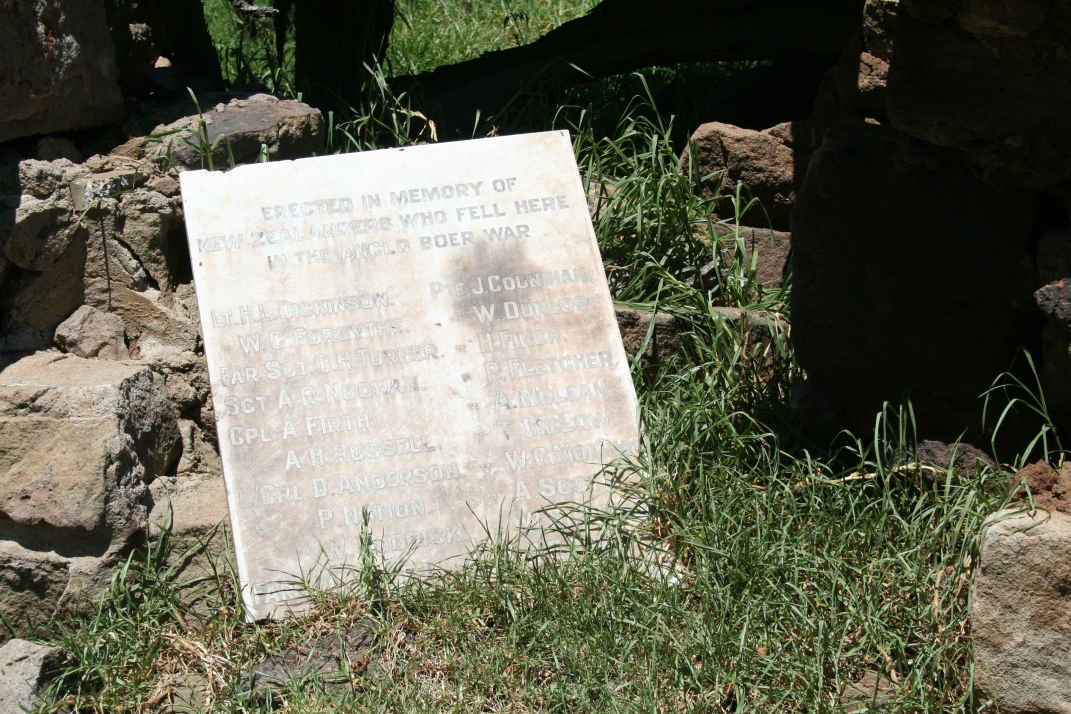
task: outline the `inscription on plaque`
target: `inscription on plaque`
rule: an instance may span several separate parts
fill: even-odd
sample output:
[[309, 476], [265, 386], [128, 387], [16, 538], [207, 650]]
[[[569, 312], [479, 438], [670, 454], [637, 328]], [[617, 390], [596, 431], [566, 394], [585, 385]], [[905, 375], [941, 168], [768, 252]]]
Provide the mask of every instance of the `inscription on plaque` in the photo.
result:
[[388, 558], [406, 557], [409, 569], [448, 565], [489, 530], [538, 522], [541, 507], [589, 497], [592, 478], [606, 462], [635, 452], [638, 434], [636, 401], [568, 133], [550, 132], [237, 167], [229, 172], [186, 172], [180, 178], [239, 569], [249, 618], [280, 616], [300, 606], [297, 593], [283, 584], [318, 563], [357, 564], [366, 514], [375, 547]]

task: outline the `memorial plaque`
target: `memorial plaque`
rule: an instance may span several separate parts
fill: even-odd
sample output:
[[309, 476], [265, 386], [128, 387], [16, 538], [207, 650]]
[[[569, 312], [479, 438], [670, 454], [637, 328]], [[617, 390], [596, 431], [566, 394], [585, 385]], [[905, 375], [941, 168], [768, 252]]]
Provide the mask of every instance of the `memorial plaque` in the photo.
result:
[[521, 527], [549, 503], [583, 500], [601, 465], [635, 451], [638, 434], [636, 401], [568, 132], [549, 132], [244, 166], [225, 172], [187, 171], [180, 178], [238, 563], [248, 617], [280, 616], [300, 606], [297, 593], [281, 584], [326, 558], [331, 564], [358, 564], [364, 511], [376, 546], [388, 560], [408, 555], [408, 569], [447, 566], [486, 534], [484, 528]]

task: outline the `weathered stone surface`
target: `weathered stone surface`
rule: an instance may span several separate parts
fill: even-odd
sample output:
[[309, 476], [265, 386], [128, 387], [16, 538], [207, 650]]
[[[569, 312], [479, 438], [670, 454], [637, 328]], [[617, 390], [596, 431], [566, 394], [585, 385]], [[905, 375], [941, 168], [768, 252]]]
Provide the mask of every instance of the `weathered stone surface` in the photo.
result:
[[1058, 425], [1066, 429], [1071, 426], [1071, 276], [1048, 283], [1035, 292], [1034, 299], [1044, 320], [1041, 333], [1041, 354], [1040, 367], [1042, 386], [1053, 417]]
[[[176, 167], [169, 172], [160, 172], [160, 143], [138, 138], [107, 156], [96, 155], [77, 165], [66, 158], [22, 160], [16, 151], [0, 152], [0, 353], [25, 353], [50, 347], [56, 327], [83, 303], [122, 317], [134, 358], [169, 351], [197, 351], [199, 341], [192, 281]], [[228, 134], [236, 161], [255, 160], [262, 142], [268, 145], [271, 157], [286, 158], [316, 151], [322, 144], [322, 123], [319, 112], [301, 104], [260, 95], [234, 101], [208, 113], [216, 130]], [[197, 117], [187, 117], [174, 125], [188, 130]], [[185, 134], [168, 135], [176, 141]]]
[[846, 683], [839, 696], [839, 703], [844, 714], [864, 714], [878, 710], [895, 702], [898, 688], [896, 684], [886, 676], [871, 670], [864, 672], [860, 680], [855, 682]]
[[[589, 499], [593, 478], [605, 463], [635, 450], [638, 435], [635, 397], [571, 144], [565, 131], [247, 166], [227, 172], [186, 172], [181, 175], [187, 225], [240, 570], [251, 617], [280, 616], [304, 603], [280, 581], [280, 573], [296, 573], [325, 557], [333, 564], [358, 563], [362, 509], [367, 507], [375, 545], [391, 561], [413, 548], [405, 563], [411, 571], [448, 565], [486, 535], [486, 525], [526, 531], [541, 544], [547, 504]], [[292, 525], [283, 532], [270, 525], [283, 521]]]
[[153, 190], [141, 190], [128, 193], [121, 197], [118, 207], [116, 232], [121, 236], [122, 241], [139, 260], [153, 286], [158, 290], [173, 291], [179, 282], [188, 283], [191, 278], [181, 213], [175, 200]]
[[122, 321], [117, 315], [100, 311], [87, 305], [82, 305], [70, 317], [58, 326], [54, 338], [57, 346], [64, 351], [80, 357], [118, 360], [129, 359], [129, 352], [126, 345], [124, 328]]
[[27, 625], [39, 624], [50, 616], [62, 600], [71, 577], [71, 568], [74, 561], [98, 561], [92, 557], [65, 558], [49, 550], [40, 551], [24, 548], [13, 541], [0, 537], [0, 608], [17, 632], [23, 630]]
[[249, 673], [243, 676], [239, 686], [243, 692], [248, 692], [258, 699], [279, 697], [294, 682], [314, 678], [325, 685], [329, 691], [343, 691], [350, 686], [353, 675], [364, 672], [369, 666], [374, 655], [375, 642], [372, 631], [367, 625], [357, 624], [346, 627], [343, 631], [314, 637], [307, 641], [290, 643], [254, 664]]
[[0, 648], [0, 711], [13, 713], [32, 710], [38, 703], [38, 695], [58, 666], [63, 656], [63, 649], [42, 645], [19, 639], [12, 639]]
[[[94, 156], [77, 165], [64, 156], [50, 160], [23, 160], [19, 153], [0, 147], [0, 370], [0, 442], [0, 610], [17, 624], [42, 621], [57, 609], [78, 606], [107, 582], [108, 566], [133, 532], [172, 513], [175, 536], [198, 538], [227, 517], [216, 442], [215, 419], [201, 340], [176, 171], [163, 172], [142, 154], [146, 142], [133, 142], [125, 155]], [[278, 149], [300, 151], [297, 119], [283, 116]], [[20, 362], [20, 356], [56, 344], [72, 354], [42, 353]], [[38, 157], [71, 149], [40, 142]], [[74, 373], [83, 369], [96, 375], [83, 380]], [[118, 362], [133, 355], [141, 365]], [[261, 133], [270, 142], [270, 128]]]
[[[202, 168], [202, 158], [210, 154], [215, 168], [226, 168], [232, 156], [236, 165], [256, 161], [262, 145], [266, 145], [269, 158], [275, 160], [309, 156], [322, 151], [324, 143], [322, 114], [319, 110], [294, 100], [281, 100], [270, 95], [260, 94], [244, 99], [236, 99], [209, 109], [201, 116], [194, 115], [157, 128], [153, 133], [155, 140], [145, 147], [145, 158], [173, 166], [187, 168]], [[215, 144], [215, 151], [208, 150]]]
[[[956, 154], [910, 140], [884, 127], [845, 123], [830, 131], [813, 157], [794, 213], [792, 314], [794, 343], [809, 380], [796, 401], [807, 420], [836, 429], [846, 426], [866, 427], [883, 402], [911, 397], [924, 435], [951, 440], [961, 436], [963, 428], [978, 429], [979, 396], [1011, 362], [1022, 340], [1033, 272], [1029, 257], [1033, 203], [1029, 196], [996, 189], [980, 181]], [[971, 335], [986, 335], [984, 340], [971, 339], [969, 351], [964, 343]]]
[[900, 9], [901, 0], [865, 0], [862, 21], [862, 38], [865, 52], [887, 64], [892, 61], [894, 54], [894, 41], [896, 24]]
[[1054, 3], [1049, 0], [963, 0], [956, 19], [960, 27], [976, 36], [992, 38], [1004, 38], [1008, 37], [1025, 38], [1042, 29], [1051, 7]]
[[[630, 359], [635, 360], [642, 349], [641, 362], [651, 372], [689, 358], [693, 356], [688, 337], [689, 323], [664, 312], [658, 312], [617, 303], [614, 307], [622, 342]], [[744, 335], [751, 344], [771, 345], [775, 338], [789, 334], [789, 326], [781, 317], [765, 312], [729, 307], [711, 307], [711, 312], [719, 317], [728, 328]]]
[[74, 218], [67, 186], [77, 177], [88, 173], [85, 169], [64, 159], [53, 162], [27, 160], [19, 164], [19, 178], [22, 194], [14, 214], [14, 220], [3, 246], [4, 255], [15, 265], [26, 270], [41, 272], [52, 266], [67, 250], [81, 228]]
[[106, 22], [104, 3], [61, 0], [47, 3], [30, 0], [10, 0], [0, 5], [0, 143], [18, 137], [105, 125], [122, 119], [123, 109], [113, 46]]
[[63, 136], [46, 136], [37, 141], [34, 154], [36, 159], [50, 162], [60, 159], [65, 159], [77, 163], [83, 160], [83, 156], [73, 141]]
[[742, 226], [737, 227], [718, 223], [713, 227], [719, 241], [720, 257], [718, 261], [712, 261], [701, 268], [695, 284], [702, 289], [715, 289], [722, 277], [719, 271], [739, 260], [744, 265], [755, 264], [755, 281], [760, 288], [770, 289], [782, 286], [789, 272], [788, 260], [791, 252], [791, 233]]
[[917, 459], [918, 463], [931, 466], [942, 471], [950, 469], [963, 476], [975, 476], [984, 469], [996, 467], [994, 461], [984, 452], [970, 444], [959, 442], [950, 444], [932, 440], [924, 440], [917, 445]]
[[1071, 115], [1063, 109], [1071, 103], [1071, 33], [1071, 8], [1066, 3], [1031, 0], [1010, 3], [1003, 0], [963, 0], [955, 13], [920, 13], [922, 2], [911, 2], [908, 13], [901, 13], [895, 32], [895, 60], [891, 65], [887, 90], [889, 119], [893, 127], [937, 145], [956, 148], [993, 183], [1040, 190], [1061, 186], [1071, 179]]
[[216, 445], [208, 440], [199, 425], [191, 420], [181, 419], [178, 424], [182, 440], [182, 452], [173, 476], [160, 477], [150, 484], [153, 506], [149, 518], [151, 525], [166, 525], [174, 536], [183, 537], [202, 535], [219, 525], [228, 523], [227, 501], [220, 459]]
[[88, 359], [41, 351], [0, 370], [0, 604], [15, 623], [43, 621], [60, 605], [73, 606], [95, 594], [107, 581], [100, 567], [107, 565], [135, 533], [144, 528], [150, 506], [148, 482], [172, 470], [180, 442], [174, 411], [164, 396], [160, 379], [148, 367], [131, 363]]
[[203, 86], [215, 86], [221, 83], [219, 61], [207, 28], [203, 6], [199, 0], [170, 0], [166, 2], [140, 2], [136, 0], [109, 0], [109, 15], [124, 93], [136, 95], [150, 91], [154, 84], [158, 89], [164, 84], [155, 69], [174, 69], [173, 77], [178, 89], [184, 92], [184, 87], [191, 86], [200, 94]]
[[684, 355], [684, 333], [687, 328], [683, 322], [666, 313], [658, 313], [621, 304], [615, 304], [615, 313], [621, 337], [626, 352], [632, 360], [642, 351], [642, 358], [652, 365], [665, 365]]
[[1071, 515], [1071, 463], [1064, 463], [1058, 471], [1044, 461], [1038, 461], [1019, 470], [1012, 478], [1012, 482], [1017, 489], [1015, 497], [1025, 501], [1028, 488], [1034, 505], [1047, 511], [1059, 512]]
[[[860, 30], [843, 51], [839, 61], [827, 72], [816, 97], [811, 121], [813, 145], [820, 144], [824, 131], [847, 118], [881, 122], [886, 120], [886, 92], [889, 70], [895, 54], [895, 30], [902, 0], [868, 0], [864, 3]], [[803, 168], [797, 165], [797, 172], [802, 175]]]
[[51, 344], [55, 328], [84, 301], [82, 279], [86, 258], [86, 246], [84, 238], [76, 237], [57, 261], [41, 272], [30, 271], [14, 268], [8, 272], [0, 297], [0, 352], [27, 352], [44, 348]]
[[756, 131], [718, 122], [712, 122], [702, 125], [693, 133], [681, 158], [682, 167], [698, 180], [713, 175], [709, 187], [710, 191], [734, 192], [737, 181], [741, 181], [748, 187], [749, 195], [758, 199], [763, 209], [753, 209], [746, 215], [751, 222], [767, 221], [774, 229], [787, 230], [792, 206], [795, 196], [795, 157], [792, 142], [792, 124], [785, 124], [762, 131]]
[[982, 538], [980, 558], [972, 593], [971, 624], [975, 658], [975, 682], [984, 695], [993, 699], [1003, 714], [1027, 714], [1071, 712], [1071, 545], [1071, 515], [1038, 511], [1035, 515], [1016, 515], [1007, 510], [993, 517]]
[[147, 483], [170, 468], [177, 454], [180, 440], [173, 412], [151, 370], [134, 364], [84, 359], [56, 353], [39, 353], [19, 361], [0, 372], [0, 442], [5, 446], [0, 462], [0, 523], [0, 537], [14, 539], [26, 546], [71, 555], [103, 554], [107, 548], [121, 546], [128, 535], [145, 524]]
[[[175, 477], [163, 477], [153, 482], [150, 488], [154, 506], [148, 518], [152, 527], [167, 527], [173, 536], [181, 539], [205, 534], [220, 525], [228, 525], [227, 498], [222, 473], [218, 471], [215, 475], [201, 474], [180, 474]], [[216, 454], [216, 469], [220, 468], [218, 462], [219, 458]]]

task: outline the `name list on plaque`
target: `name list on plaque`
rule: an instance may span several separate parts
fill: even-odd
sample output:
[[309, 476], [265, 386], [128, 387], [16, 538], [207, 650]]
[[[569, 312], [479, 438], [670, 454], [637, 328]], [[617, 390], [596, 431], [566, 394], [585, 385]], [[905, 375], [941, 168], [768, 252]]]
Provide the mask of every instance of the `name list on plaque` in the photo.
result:
[[602, 465], [636, 450], [638, 431], [636, 400], [568, 132], [549, 132], [242, 166], [227, 172], [192, 171], [180, 175], [186, 221], [240, 577], [249, 618], [281, 616], [295, 608], [297, 593], [279, 584], [321, 562], [357, 565], [365, 513], [375, 546], [388, 559], [407, 556], [410, 569], [449, 564], [486, 533], [524, 520], [549, 503], [583, 500]]

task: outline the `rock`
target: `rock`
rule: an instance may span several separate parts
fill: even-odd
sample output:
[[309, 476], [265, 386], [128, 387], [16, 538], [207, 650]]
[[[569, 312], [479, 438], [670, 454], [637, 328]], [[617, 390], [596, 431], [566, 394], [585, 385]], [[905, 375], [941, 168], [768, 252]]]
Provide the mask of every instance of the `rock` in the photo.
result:
[[1016, 514], [1006, 511], [994, 515], [982, 537], [980, 557], [972, 592], [970, 619], [975, 661], [975, 683], [984, 696], [992, 698], [1002, 714], [1037, 714], [1041, 712], [1071, 712], [1071, 541], [1071, 516], [1061, 513]]
[[[642, 348], [642, 359], [650, 369], [672, 364], [675, 360], [686, 359], [691, 353], [687, 337], [690, 328], [687, 323], [669, 314], [615, 303], [616, 318], [626, 352], [632, 360]], [[788, 334], [788, 325], [779, 317], [770, 313], [730, 307], [712, 307], [710, 311], [730, 329], [745, 333], [750, 342], [770, 346], [777, 336]]]
[[[270, 95], [258, 94], [245, 99], [235, 99], [208, 110], [201, 116], [193, 115], [157, 128], [152, 135], [158, 138], [146, 147], [145, 158], [175, 167], [191, 169], [202, 168], [202, 156], [211, 153], [214, 168], [226, 168], [232, 156], [236, 164], [255, 162], [262, 146], [266, 144], [270, 160], [288, 159], [310, 156], [323, 150], [324, 142], [322, 114], [319, 110], [294, 100], [281, 100]], [[205, 136], [199, 136], [203, 119]], [[207, 150], [218, 141], [215, 151]]]
[[1071, 277], [1051, 282], [1035, 291], [1034, 298], [1042, 317], [1040, 374], [1042, 387], [1050, 410], [1050, 415], [1059, 427], [1065, 430], [1071, 427]]
[[89, 171], [65, 159], [54, 161], [25, 160], [17, 163], [15, 185], [6, 187], [7, 194], [0, 195], [0, 206], [11, 205], [11, 223], [6, 225], [0, 219], [0, 242], [5, 263], [4, 289], [0, 293], [0, 352], [24, 352], [50, 346], [55, 327], [81, 304], [83, 297], [81, 278], [84, 269], [87, 231], [75, 217], [69, 194], [68, 184]]
[[816, 97], [811, 124], [816, 130], [815, 145], [821, 142], [821, 134], [845, 118], [883, 122], [886, 118], [886, 90], [890, 68], [895, 52], [895, 29], [902, 0], [866, 0], [863, 6], [861, 29], [844, 50], [838, 62], [827, 73]]
[[708, 290], [716, 288], [722, 277], [718, 272], [721, 266], [730, 265], [739, 259], [745, 266], [755, 262], [755, 281], [760, 288], [771, 289], [782, 286], [788, 274], [788, 261], [791, 250], [791, 233], [742, 226], [737, 227], [718, 223], [713, 228], [719, 240], [720, 258], [701, 267], [696, 283], [697, 287]]
[[156, 289], [171, 291], [181, 282], [188, 282], [192, 279], [182, 215], [175, 205], [175, 200], [153, 190], [148, 188], [124, 194], [119, 200], [116, 219], [116, 233], [122, 236], [122, 242], [138, 260], [145, 271], [150, 282]]
[[840, 704], [845, 714], [861, 714], [874, 711], [886, 706], [891, 706], [895, 701], [898, 688], [896, 684], [887, 677], [874, 671], [865, 671], [859, 681], [847, 683], [843, 688], [840, 695]]
[[1006, 0], [963, 0], [957, 19], [959, 26], [973, 35], [990, 38], [1026, 38], [1041, 29], [1046, 20], [1049, 9], [1052, 4], [1051, 0], [1017, 0], [1013, 3]]
[[[114, 203], [103, 203], [110, 200], [119, 200], [145, 183], [147, 177], [145, 172], [136, 165], [124, 165], [116, 166], [106, 161], [98, 161], [99, 157], [92, 157], [83, 166], [84, 173], [66, 182], [63, 188], [70, 193], [73, 209], [80, 214], [107, 207], [113, 214], [116, 210]], [[92, 217], [98, 219], [98, 214]]]
[[862, 39], [865, 52], [887, 64], [892, 61], [894, 54], [894, 41], [896, 24], [902, 0], [865, 0], [862, 21]]
[[942, 471], [950, 469], [963, 476], [975, 476], [985, 468], [991, 468], [996, 466], [992, 459], [981, 450], [969, 444], [959, 442], [951, 444], [932, 440], [923, 440], [917, 445], [916, 456], [918, 463], [934, 467]]
[[[40, 540], [79, 537], [78, 547], [88, 547], [95, 539], [106, 548], [144, 524], [146, 484], [169, 470], [178, 454], [180, 439], [173, 409], [164, 396], [159, 379], [150, 369], [137, 364], [84, 359], [70, 355], [43, 352], [26, 357], [0, 372], [0, 441], [5, 447], [0, 463], [4, 477], [0, 485], [0, 515], [16, 525], [34, 529]], [[63, 550], [73, 544], [54, 543]]]
[[11, 228], [3, 247], [4, 256], [15, 265], [26, 270], [39, 272], [49, 269], [67, 250], [73, 240], [77, 239], [84, 228], [75, 218], [67, 187], [75, 178], [88, 173], [85, 169], [64, 159], [51, 162], [28, 160], [19, 164], [19, 178], [22, 189]]
[[351, 625], [337, 633], [315, 637], [306, 642], [298, 642], [282, 648], [254, 665], [250, 673], [242, 678], [240, 689], [261, 700], [281, 694], [292, 683], [307, 680], [314, 680], [331, 690], [344, 690], [350, 688], [352, 675], [364, 672], [368, 667], [373, 651], [374, 640], [371, 632], [365, 625]]
[[938, 23], [954, 17], [962, 0], [901, 0], [901, 6], [914, 18], [927, 23]]
[[123, 101], [120, 93], [114, 49], [107, 25], [104, 3], [57, 0], [45, 3], [32, 0], [9, 0], [0, 5], [0, 142], [19, 137], [100, 126], [119, 121], [123, 114]]
[[216, 446], [208, 440], [198, 424], [190, 420], [180, 419], [178, 424], [182, 440], [182, 452], [175, 471], [175, 475], [158, 478], [150, 486], [153, 508], [148, 518], [153, 525], [168, 527], [172, 534], [180, 538], [205, 534], [217, 526], [228, 523], [228, 509], [221, 462]]
[[4, 533], [0, 537], [0, 610], [17, 631], [31, 631], [34, 625], [47, 620], [63, 599], [72, 578], [71, 570], [83, 564], [88, 568], [92, 568], [99, 562], [97, 558], [76, 556], [64, 557], [48, 550], [30, 550], [7, 538], [10, 534]]
[[1024, 501], [1027, 497], [1026, 489], [1028, 488], [1034, 503], [1038, 508], [1071, 515], [1071, 462], [1063, 464], [1058, 471], [1044, 461], [1038, 461], [1019, 470], [1012, 478], [1012, 483], [1016, 490], [1015, 497]]
[[171, 678], [171, 685], [164, 698], [155, 710], [161, 714], [200, 714], [210, 710], [213, 689], [211, 680], [205, 675], [200, 672], [187, 670], [175, 673]]
[[207, 534], [219, 525], [227, 526], [229, 522], [226, 493], [222, 475], [195, 475], [181, 474], [175, 477], [163, 477], [154, 481], [151, 487], [153, 509], [149, 516], [149, 522], [153, 528], [166, 527], [174, 537], [180, 540]]
[[64, 253], [44, 271], [38, 272], [15, 268], [9, 271], [0, 295], [0, 352], [30, 352], [50, 345], [57, 326], [82, 304], [84, 297], [82, 277], [86, 260], [86, 246], [84, 237], [78, 235], [71, 242]]
[[64, 654], [62, 649], [43, 645], [19, 639], [12, 639], [0, 648], [0, 711], [11, 712], [29, 711], [37, 706], [39, 694], [61, 664]]
[[615, 304], [615, 313], [626, 353], [633, 359], [642, 351], [642, 357], [649, 365], [665, 365], [684, 353], [685, 343], [683, 334], [687, 328], [686, 324], [670, 315], [632, 307], [621, 304]]
[[1071, 101], [1071, 6], [1046, 0], [963, 0], [955, 14], [921, 12], [923, 2], [913, 1], [899, 19], [894, 32], [895, 60], [890, 67], [887, 95], [889, 121], [893, 127], [934, 144], [958, 149], [989, 181], [1005, 186], [1043, 190], [1059, 188], [1071, 179], [1071, 116], [1064, 109]]
[[[38, 580], [19, 578], [0, 594], [0, 602], [38, 603], [35, 611], [6, 610], [14, 618], [28, 613], [41, 620], [55, 607], [56, 578], [62, 580], [64, 593], [81, 589], [94, 578], [97, 570], [125, 547], [130, 537], [144, 528], [149, 509], [148, 482], [172, 470], [181, 444], [173, 407], [166, 400], [160, 378], [148, 367], [131, 363], [87, 359], [56, 353], [40, 352], [20, 360], [0, 371], [0, 543], [6, 571], [16, 566], [29, 573], [46, 572]], [[60, 576], [65, 565], [67, 578]]]
[[204, 85], [215, 86], [221, 83], [219, 61], [208, 30], [203, 6], [200, 0], [170, 0], [166, 2], [140, 2], [136, 0], [110, 0], [108, 5], [113, 39], [115, 43], [122, 86], [125, 92], [137, 93], [148, 90], [153, 78], [153, 68], [163, 66], [162, 60], [180, 70], [181, 88], [191, 86], [197, 89]]
[[758, 198], [761, 208], [754, 208], [745, 215], [748, 220], [766, 223], [778, 230], [787, 230], [792, 206], [795, 196], [795, 173], [798, 159], [793, 148], [792, 137], [797, 128], [790, 124], [784, 124], [762, 131], [756, 131], [718, 122], [712, 122], [702, 125], [693, 133], [681, 158], [682, 170], [690, 172], [696, 182], [713, 174], [710, 191], [720, 190], [724, 194], [733, 194], [737, 180], [747, 185], [748, 195]]
[[[121, 317], [130, 341], [130, 354], [137, 358], [165, 351], [197, 351], [200, 337], [176, 170], [161, 172], [158, 165], [166, 153], [159, 140], [151, 142], [142, 137], [116, 149], [124, 153], [92, 156], [80, 165], [63, 158], [50, 161], [23, 159], [14, 151], [0, 151], [0, 313], [0, 353], [26, 353], [50, 347], [57, 326], [83, 304]], [[264, 142], [273, 158], [291, 158], [312, 153], [322, 147], [322, 119], [318, 111], [298, 102], [282, 101], [264, 94], [225, 103], [206, 113], [212, 139], [225, 134], [236, 161], [255, 160]], [[168, 125], [181, 160], [185, 146], [181, 141], [200, 120], [194, 115]], [[192, 314], [185, 304], [194, 303]]]
[[885, 119], [886, 89], [890, 67], [894, 60], [895, 50], [894, 38], [900, 0], [866, 0], [864, 7], [861, 40], [862, 46], [858, 55], [858, 61], [852, 64], [855, 99], [858, 109], [858, 115]]
[[116, 360], [129, 359], [122, 320], [117, 315], [102, 312], [87, 305], [82, 305], [71, 316], [57, 327], [54, 339], [57, 346], [64, 351], [80, 357]]
[[1071, 276], [1071, 202], [1067, 202], [1067, 207], [1061, 210], [1062, 216], [1049, 217], [1049, 225], [1042, 229], [1038, 238], [1036, 258], [1038, 283], [1044, 285]]
[[53, 161], [59, 159], [66, 159], [75, 163], [82, 161], [82, 155], [72, 140], [61, 136], [46, 136], [37, 141], [35, 152], [35, 159], [46, 161]]
[[1029, 195], [999, 190], [982, 182], [956, 153], [929, 146], [881, 126], [843, 123], [831, 129], [813, 158], [797, 199], [792, 238], [792, 333], [800, 364], [808, 373], [808, 382], [796, 398], [802, 420], [819, 425], [867, 429], [884, 402], [912, 398], [922, 436], [952, 440], [980, 430], [980, 395], [1011, 362], [1024, 340], [1033, 271], [1030, 259], [1033, 201]]

